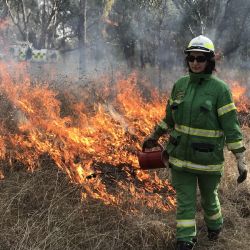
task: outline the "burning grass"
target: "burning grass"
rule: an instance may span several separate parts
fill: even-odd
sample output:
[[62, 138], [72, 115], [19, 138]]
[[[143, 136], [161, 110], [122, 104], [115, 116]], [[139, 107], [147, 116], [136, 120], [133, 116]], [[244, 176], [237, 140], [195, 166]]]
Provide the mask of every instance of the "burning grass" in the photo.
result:
[[[136, 74], [132, 74], [126, 79], [121, 78], [115, 83], [111, 83], [104, 78], [86, 85], [71, 82], [62, 86], [56, 84], [32, 83], [24, 68], [28, 65], [17, 65], [18, 70], [12, 71], [5, 65], [0, 65], [1, 79], [0, 90], [2, 94], [2, 103], [5, 108], [3, 114], [10, 114], [2, 117], [0, 129], [2, 137], [0, 141], [2, 145], [1, 152], [2, 160], [11, 166], [21, 165], [26, 166], [28, 170], [32, 171], [42, 164], [44, 157], [53, 161], [58, 168], [67, 174], [69, 180], [82, 186], [82, 200], [89, 197], [102, 200], [105, 204], [122, 205], [125, 196], [129, 195], [132, 204], [142, 203], [166, 211], [174, 207], [175, 203], [173, 197], [174, 191], [166, 179], [159, 178], [156, 172], [152, 174], [139, 170], [136, 153], [140, 148], [140, 143], [164, 114], [166, 98], [161, 98], [155, 90], [150, 90], [145, 83], [143, 88], [145, 92], [142, 96], [140, 83], [137, 79]], [[147, 101], [144, 96], [149, 96], [154, 102]], [[120, 177], [114, 175], [119, 172]]]
[[[168, 181], [168, 174], [166, 170], [145, 172], [138, 169], [136, 154], [142, 140], [164, 115], [166, 97], [159, 96], [150, 84], [137, 77], [136, 72], [126, 78], [119, 76], [115, 83], [104, 77], [87, 83], [69, 81], [65, 82], [33, 83], [25, 71], [26, 65], [18, 65], [18, 70], [12, 70], [5, 65], [0, 66], [0, 101], [2, 109], [0, 113], [0, 145], [1, 171], [0, 176], [1, 196], [0, 200], [1, 228], [1, 245], [3, 249], [173, 249], [175, 225], [174, 221], [175, 193]], [[247, 249], [247, 243], [239, 239], [242, 234], [248, 242], [250, 237], [246, 234], [249, 224], [249, 182], [235, 189], [236, 170], [230, 155], [227, 155], [225, 176], [220, 190], [225, 217], [225, 231], [216, 246], [207, 241], [201, 213], [198, 214], [198, 230], [201, 241], [198, 245], [198, 249], [224, 249], [233, 246]], [[249, 135], [247, 127], [244, 134]]]
[[[54, 162], [44, 158], [44, 163], [32, 173], [26, 171], [24, 167], [13, 168], [5, 172], [5, 179], [0, 182], [1, 191], [0, 196], [0, 224], [1, 228], [0, 237], [1, 249], [76, 249], [170, 249], [174, 249], [175, 215], [175, 210], [166, 212], [141, 204], [136, 207], [132, 204], [128, 196], [120, 206], [111, 206], [93, 198], [81, 199], [82, 187], [69, 182], [66, 174], [55, 166]], [[222, 210], [225, 220], [225, 225], [220, 240], [216, 243], [209, 242], [206, 238], [206, 233], [200, 204], [198, 203], [197, 225], [199, 241], [196, 248], [201, 250], [206, 249], [248, 249], [249, 245], [250, 207], [250, 198], [249, 181], [237, 187], [236, 183], [237, 173], [234, 157], [226, 151], [225, 175], [222, 180], [219, 192], [222, 204]], [[244, 129], [247, 145], [249, 145], [250, 137], [250, 129]], [[249, 150], [247, 148], [248, 162], [250, 161]]]
[[171, 244], [172, 230], [165, 230], [168, 217], [163, 214], [157, 214], [156, 209], [151, 209], [141, 206], [141, 213], [135, 213], [134, 209], [129, 200], [125, 200], [122, 207], [106, 205], [99, 201], [88, 198], [83, 201], [80, 199], [82, 191], [80, 187], [69, 183], [65, 175], [53, 165], [47, 165], [47, 168], [39, 168], [32, 174], [22, 170], [11, 172], [6, 176], [6, 180], [1, 182], [0, 206], [1, 222], [1, 249], [94, 249], [142, 249], [163, 248]]

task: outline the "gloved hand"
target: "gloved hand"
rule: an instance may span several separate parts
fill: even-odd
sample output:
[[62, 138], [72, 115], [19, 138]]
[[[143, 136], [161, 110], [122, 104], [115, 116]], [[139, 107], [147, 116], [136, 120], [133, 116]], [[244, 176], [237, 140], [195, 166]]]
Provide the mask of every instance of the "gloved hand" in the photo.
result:
[[158, 146], [159, 145], [158, 143], [158, 139], [160, 138], [155, 137], [157, 136], [151, 135], [147, 137], [146, 138], [143, 143], [142, 145], [142, 149], [144, 150], [146, 149], [150, 149]]
[[240, 152], [242, 153], [235, 153], [236, 161], [237, 159], [237, 164], [239, 175], [238, 179], [237, 180], [238, 183], [242, 183], [247, 177], [247, 173], [248, 171], [245, 158], [245, 152]]
[[156, 126], [151, 134], [147, 137], [146, 138], [143, 143], [142, 145], [142, 149], [145, 150], [145, 149], [149, 149], [159, 146], [158, 141], [161, 136], [167, 131], [161, 127], [162, 126], [157, 125]]

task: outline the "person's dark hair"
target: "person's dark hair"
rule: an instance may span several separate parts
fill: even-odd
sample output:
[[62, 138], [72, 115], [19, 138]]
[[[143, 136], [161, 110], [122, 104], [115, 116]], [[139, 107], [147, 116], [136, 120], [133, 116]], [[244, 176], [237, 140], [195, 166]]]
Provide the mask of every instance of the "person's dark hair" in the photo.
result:
[[[208, 74], [212, 74], [214, 70], [215, 71], [216, 71], [215, 64], [215, 58], [214, 54], [210, 53], [203, 53], [207, 58], [207, 64], [205, 69], [203, 73]], [[187, 67], [188, 67], [190, 73], [191, 72], [192, 72], [190, 68], [189, 64], [187, 60], [187, 57], [185, 59]], [[187, 56], [190, 54], [191, 53], [187, 53]]]

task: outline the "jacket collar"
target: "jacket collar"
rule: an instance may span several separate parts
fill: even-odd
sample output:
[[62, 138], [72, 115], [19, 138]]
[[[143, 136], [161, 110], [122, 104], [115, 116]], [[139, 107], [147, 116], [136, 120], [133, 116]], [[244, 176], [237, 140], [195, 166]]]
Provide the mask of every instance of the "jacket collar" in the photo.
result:
[[213, 75], [211, 74], [199, 73], [195, 73], [189, 72], [189, 74], [191, 82], [199, 83], [201, 80], [207, 80]]

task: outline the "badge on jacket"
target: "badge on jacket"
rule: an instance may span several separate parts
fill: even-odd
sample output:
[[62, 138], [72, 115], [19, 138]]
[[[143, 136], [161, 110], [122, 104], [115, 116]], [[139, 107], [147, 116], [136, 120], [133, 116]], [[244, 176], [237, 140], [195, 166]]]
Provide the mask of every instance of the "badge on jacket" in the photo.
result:
[[181, 90], [177, 92], [175, 96], [175, 99], [178, 100], [182, 100], [184, 98], [185, 92], [186, 91], [181, 91]]

